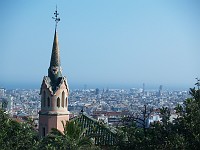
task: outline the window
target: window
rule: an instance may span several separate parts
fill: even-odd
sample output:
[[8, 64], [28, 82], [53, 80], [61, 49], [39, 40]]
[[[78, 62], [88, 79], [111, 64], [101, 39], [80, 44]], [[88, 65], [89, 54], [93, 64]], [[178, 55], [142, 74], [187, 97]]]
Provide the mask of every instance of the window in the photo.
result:
[[45, 132], [45, 127], [43, 127], [42, 130], [42, 136], [44, 137], [46, 133]]
[[58, 96], [57, 101], [57, 107], [60, 107], [60, 98]]
[[47, 101], [48, 105], [47, 103], [48, 107], [50, 107], [50, 98], [48, 97]]
[[62, 93], [62, 107], [64, 107], [65, 94], [64, 90]]
[[43, 103], [43, 107], [46, 107], [46, 93], [47, 92], [43, 91], [43, 100], [42, 98]]
[[68, 102], [67, 96], [65, 100], [66, 101], [65, 104], [67, 108]]

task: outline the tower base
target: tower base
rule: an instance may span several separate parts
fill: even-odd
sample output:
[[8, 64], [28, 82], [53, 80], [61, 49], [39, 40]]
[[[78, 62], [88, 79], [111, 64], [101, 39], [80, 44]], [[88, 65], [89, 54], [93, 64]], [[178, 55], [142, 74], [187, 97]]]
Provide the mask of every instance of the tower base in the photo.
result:
[[47, 135], [49, 133], [50, 133], [52, 128], [55, 128], [61, 131], [62, 133], [64, 130], [62, 122], [63, 120], [65, 124], [65, 121], [69, 121], [69, 114], [44, 114], [40, 113], [39, 116], [39, 134], [43, 137]]

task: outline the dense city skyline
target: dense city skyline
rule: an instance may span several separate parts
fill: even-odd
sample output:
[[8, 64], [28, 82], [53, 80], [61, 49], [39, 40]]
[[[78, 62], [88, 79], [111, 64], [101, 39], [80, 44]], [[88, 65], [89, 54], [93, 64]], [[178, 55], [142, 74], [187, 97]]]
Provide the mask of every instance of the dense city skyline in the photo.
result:
[[193, 86], [196, 77], [200, 77], [199, 63], [200, 48], [200, 1], [194, 1], [178, 0], [174, 2], [171, 0], [163, 2], [154, 0], [154, 1], [98, 1], [46, 1], [28, 1], [20, 0], [18, 1], [0, 1], [1, 31], [0, 42], [1, 40], [0, 61], [1, 72], [0, 75], [0, 87], [12, 88], [39, 88], [43, 77], [47, 72], [52, 47], [54, 28], [55, 24], [51, 18], [57, 4], [61, 19], [61, 21], [58, 26], [58, 34], [61, 57], [61, 65], [63, 69], [63, 75], [67, 76], [70, 87], [83, 87], [85, 83], [89, 87], [106, 87], [110, 88], [117, 87], [142, 87], [142, 83], [145, 83], [147, 87], [153, 87], [158, 88], [159, 84], [165, 87], [188, 88]]

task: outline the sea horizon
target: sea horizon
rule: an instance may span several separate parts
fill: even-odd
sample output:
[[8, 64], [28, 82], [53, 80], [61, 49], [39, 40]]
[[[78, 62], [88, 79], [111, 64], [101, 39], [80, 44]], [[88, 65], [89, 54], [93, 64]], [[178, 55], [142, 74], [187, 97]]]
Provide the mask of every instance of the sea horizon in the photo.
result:
[[[134, 88], [138, 89], [143, 88], [143, 83], [139, 84], [118, 84], [120, 83], [112, 84], [97, 84], [89, 83], [91, 84], [84, 83], [86, 84], [79, 83], [81, 84], [68, 84], [70, 90], [82, 89], [95, 89], [97, 88], [101, 90], [112, 89], [124, 89], [128, 90]], [[145, 88], [144, 89], [148, 91], [149, 90], [158, 90], [160, 85], [162, 85], [162, 89], [166, 91], [177, 91], [175, 90], [182, 91], [189, 91], [189, 89], [194, 87], [196, 85], [191, 86], [187, 85], [173, 85], [167, 84], [169, 85], [163, 84], [145, 84]], [[0, 88], [4, 88], [8, 90], [19, 89], [23, 90], [24, 89], [40, 89], [41, 84], [0, 84]]]

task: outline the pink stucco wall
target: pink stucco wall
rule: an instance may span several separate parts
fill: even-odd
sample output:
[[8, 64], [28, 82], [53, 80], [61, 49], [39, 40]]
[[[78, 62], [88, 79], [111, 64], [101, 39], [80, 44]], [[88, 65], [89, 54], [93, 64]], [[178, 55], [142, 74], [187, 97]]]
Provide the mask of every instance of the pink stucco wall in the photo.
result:
[[[42, 95], [44, 92], [42, 91], [45, 91], [46, 95], [46, 100], [49, 96], [50, 100], [50, 107], [47, 106], [47, 103], [45, 107], [42, 106], [41, 109], [39, 116], [39, 132], [41, 137], [43, 134], [43, 128], [45, 128], [45, 133], [48, 134], [51, 130], [52, 128], [56, 128], [61, 131], [63, 131], [63, 126], [61, 122], [62, 121], [69, 120], [68, 103], [68, 97], [69, 93], [68, 85], [65, 85], [67, 84], [63, 82], [63, 83], [60, 87], [56, 92], [55, 94], [52, 94], [50, 90], [47, 87], [45, 83], [46, 82], [43, 82], [42, 86], [41, 99], [41, 104], [44, 96]], [[62, 101], [61, 101], [60, 105], [61, 103], [60, 107], [57, 107], [57, 99], [58, 97], [62, 100], [62, 93], [64, 90], [64, 107], [62, 107]], [[67, 97], [67, 102], [66, 100]]]
[[55, 116], [45, 115], [40, 115], [39, 118], [39, 132], [42, 137], [43, 132], [42, 134], [42, 128], [45, 128], [46, 132], [45, 130], [46, 134], [50, 133], [52, 128], [56, 128], [61, 131], [65, 130], [63, 128], [62, 121], [61, 123], [62, 119], [65, 123], [66, 119], [68, 122], [69, 118], [69, 115], [59, 115]]

